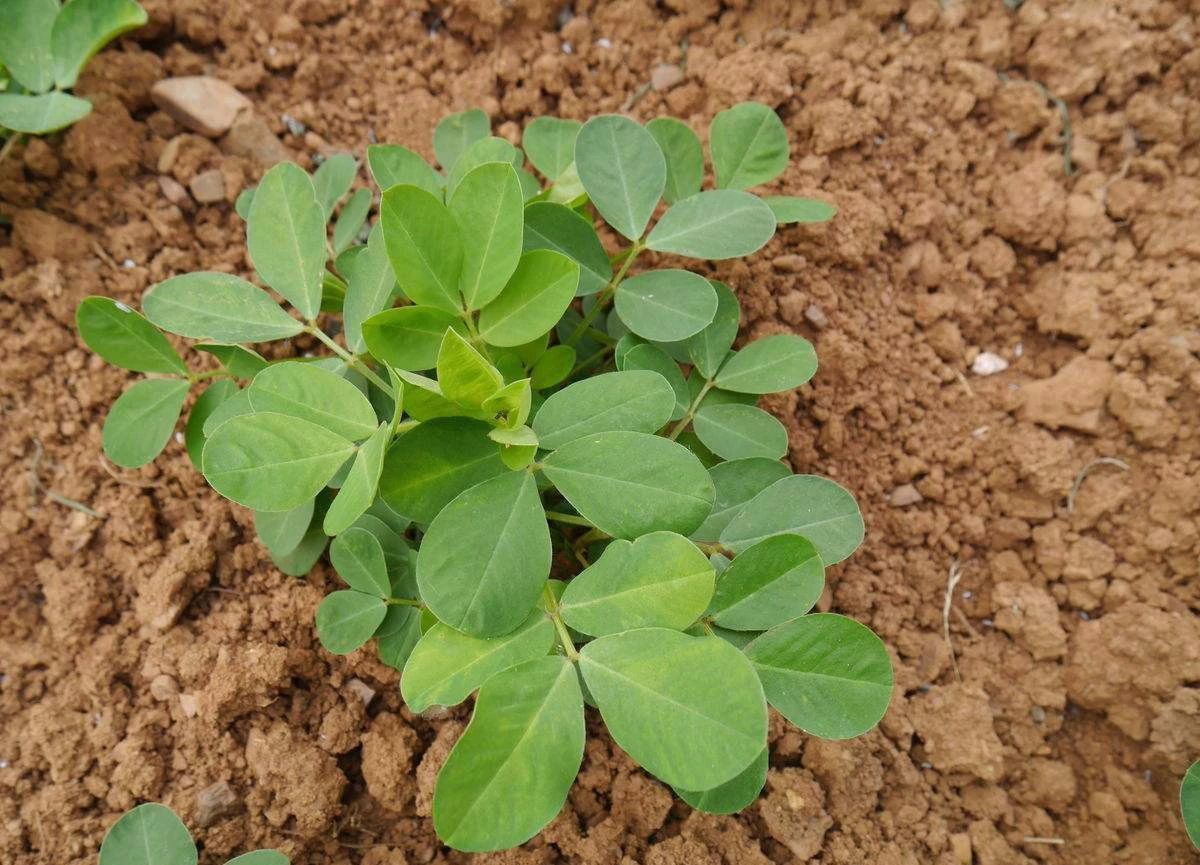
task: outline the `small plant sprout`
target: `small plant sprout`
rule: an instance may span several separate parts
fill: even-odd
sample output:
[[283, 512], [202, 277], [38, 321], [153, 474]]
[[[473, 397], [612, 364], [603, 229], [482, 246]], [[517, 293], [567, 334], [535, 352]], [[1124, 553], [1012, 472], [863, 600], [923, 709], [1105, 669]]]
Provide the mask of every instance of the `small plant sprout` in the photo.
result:
[[[155, 803], [146, 803], [126, 812], [108, 831], [100, 848], [98, 865], [197, 865], [198, 851], [189, 831], [177, 815], [169, 807]], [[229, 860], [225, 865], [289, 865], [289, 858], [274, 850], [265, 849], [246, 853]]]
[[7, 139], [0, 152], [0, 162], [22, 134], [39, 135], [57, 131], [73, 124], [87, 115], [93, 107], [88, 100], [70, 94], [87, 62], [112, 39], [147, 22], [147, 14], [134, 0], [73, 0], [60, 7], [59, 0], [0, 0], [0, 136]]
[[[368, 147], [367, 166], [382, 191], [376, 223], [365, 230], [370, 195], [351, 191], [356, 168], [350, 156], [329, 158], [312, 177], [294, 164], [277, 164], [243, 200], [250, 256], [264, 288], [229, 273], [193, 273], [168, 279], [145, 293], [141, 314], [104, 297], [87, 298], [79, 308], [78, 325], [87, 345], [114, 364], [149, 374], [115, 403], [104, 427], [104, 450], [119, 466], [145, 465], [168, 443], [190, 391], [200, 388], [184, 430], [188, 452], [217, 492], [253, 510], [259, 535], [281, 570], [302, 576], [326, 550], [345, 587], [326, 598], [315, 618], [321, 643], [332, 653], [351, 653], [373, 639], [383, 661], [402, 670], [401, 694], [415, 713], [475, 697], [474, 716], [440, 772], [433, 804], [435, 829], [447, 845], [466, 852], [505, 849], [529, 840], [559, 812], [583, 760], [585, 704], [596, 708], [619, 746], [697, 809], [733, 813], [755, 800], [766, 779], [768, 704], [811, 735], [857, 737], [880, 721], [894, 686], [889, 656], [878, 636], [847, 617], [812, 611], [824, 588], [824, 569], [847, 558], [863, 541], [864, 523], [852, 495], [829, 479], [789, 471], [785, 427], [756, 404], [760, 396], [802, 387], [818, 368], [813, 346], [795, 334], [772, 335], [735, 349], [740, 306], [731, 288], [681, 266], [684, 259], [728, 259], [753, 254], [786, 222], [825, 221], [835, 212], [822, 202], [746, 191], [775, 179], [788, 164], [788, 141], [780, 119], [767, 106], [745, 102], [717, 115], [710, 130], [711, 189], [699, 138], [679, 120], [600, 116], [584, 122], [539, 117], [524, 130], [523, 151], [490, 133], [489, 119], [477, 109], [443, 119], [433, 138], [440, 171], [400, 145]], [[305, 337], [325, 345], [330, 356], [269, 362], [245, 344]], [[196, 340], [221, 366], [202, 372], [190, 370], [161, 331]]]

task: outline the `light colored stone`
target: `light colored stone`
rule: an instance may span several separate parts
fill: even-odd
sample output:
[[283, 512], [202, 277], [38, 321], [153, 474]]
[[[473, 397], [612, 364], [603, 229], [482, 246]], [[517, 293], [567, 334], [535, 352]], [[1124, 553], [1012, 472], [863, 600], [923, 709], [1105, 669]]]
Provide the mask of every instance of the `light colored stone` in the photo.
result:
[[806, 319], [811, 325], [819, 330], [828, 327], [829, 323], [829, 319], [821, 307], [816, 304], [809, 304], [804, 313]]
[[211, 204], [221, 202], [226, 199], [226, 189], [224, 176], [219, 169], [210, 169], [196, 175], [188, 185], [195, 199], [202, 204]]
[[973, 373], [980, 376], [989, 376], [1002, 372], [1008, 368], [1009, 364], [1004, 358], [992, 352], [984, 351], [977, 355], [971, 367]]
[[194, 209], [194, 203], [184, 186], [171, 176], [167, 175], [159, 175], [158, 182], [164, 196], [167, 200], [181, 209], [189, 211]]
[[660, 92], [670, 89], [683, 81], [685, 75], [678, 65], [671, 64], [658, 64], [651, 72], [651, 85], [653, 90]]
[[895, 507], [903, 507], [912, 505], [923, 501], [923, 497], [919, 491], [911, 484], [903, 484], [893, 489], [889, 496], [889, 503]]
[[251, 101], [226, 82], [207, 76], [184, 76], [166, 79], [155, 84], [151, 90], [151, 97], [157, 106], [187, 128], [207, 137], [215, 138], [227, 133], [241, 112], [251, 107]]
[[195, 824], [201, 828], [207, 828], [223, 817], [237, 811], [240, 801], [232, 786], [226, 781], [221, 780], [202, 790], [197, 794], [196, 807], [194, 818]]
[[253, 114], [248, 114], [238, 119], [220, 143], [221, 148], [225, 153], [248, 159], [265, 168], [290, 158], [290, 153], [274, 134], [263, 119]]

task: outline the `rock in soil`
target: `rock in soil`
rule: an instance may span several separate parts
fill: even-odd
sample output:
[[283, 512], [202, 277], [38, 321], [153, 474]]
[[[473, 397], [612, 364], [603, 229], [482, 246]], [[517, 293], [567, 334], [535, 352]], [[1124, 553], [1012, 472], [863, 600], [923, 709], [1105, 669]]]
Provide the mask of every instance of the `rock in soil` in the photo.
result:
[[230, 129], [238, 115], [251, 107], [251, 101], [233, 87], [220, 79], [207, 76], [184, 76], [161, 80], [151, 88], [151, 97], [156, 105], [185, 127], [204, 136], [216, 138], [224, 134]]

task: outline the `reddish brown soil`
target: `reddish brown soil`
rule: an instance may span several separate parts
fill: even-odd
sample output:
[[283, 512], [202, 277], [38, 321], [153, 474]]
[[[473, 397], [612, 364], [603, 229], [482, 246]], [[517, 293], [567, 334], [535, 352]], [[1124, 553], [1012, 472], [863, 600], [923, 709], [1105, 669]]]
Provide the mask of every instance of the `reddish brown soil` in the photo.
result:
[[[998, 0], [826, 2], [679, 0], [582, 1], [562, 30], [556, 3], [451, 0], [443, 11], [385, 0], [270, 0], [254, 3], [155, 0], [151, 26], [94, 62], [81, 85], [98, 110], [65, 135], [28, 145], [0, 171], [0, 303], [0, 436], [0, 860], [14, 865], [92, 863], [105, 827], [138, 800], [165, 800], [195, 827], [206, 865], [256, 845], [280, 847], [299, 865], [397, 865], [462, 859], [437, 845], [428, 816], [432, 778], [465, 717], [414, 718], [400, 705], [395, 675], [364, 652], [343, 660], [319, 650], [310, 621], [331, 573], [294, 581], [273, 570], [244, 513], [208, 490], [176, 442], [153, 468], [123, 473], [100, 457], [100, 421], [129, 378], [87, 353], [71, 326], [77, 300], [96, 292], [135, 302], [151, 283], [192, 268], [245, 270], [242, 226], [229, 205], [179, 208], [163, 195], [160, 170], [185, 185], [201, 170], [220, 168], [231, 198], [263, 169], [183, 131], [150, 105], [148, 87], [165, 74], [215, 73], [246, 92], [297, 160], [328, 147], [362, 152], [371, 135], [427, 151], [431, 127], [445, 111], [481, 105], [509, 138], [535, 113], [581, 117], [626, 106], [643, 119], [667, 112], [704, 126], [715, 111], [744, 98], [777, 105], [791, 131], [796, 157], [780, 188], [830, 197], [842, 210], [829, 227], [786, 229], [754, 259], [717, 268], [743, 298], [747, 333], [789, 329], [815, 339], [823, 366], [811, 388], [767, 402], [788, 422], [795, 468], [827, 472], [858, 493], [870, 529], [865, 549], [834, 573], [823, 605], [869, 621], [892, 648], [899, 678], [893, 707], [877, 732], [847, 743], [816, 742], [774, 720], [771, 776], [763, 798], [735, 819], [694, 815], [596, 733], [567, 809], [540, 838], [492, 863], [1001, 865], [1195, 862], [1175, 812], [1178, 777], [1200, 749], [1200, 526], [1200, 60], [1196, 2], [1026, 0], [1015, 13]], [[684, 79], [665, 92], [643, 91], [656, 65], [686, 62]], [[981, 350], [1009, 360], [1008, 371], [985, 378], [970, 371]], [[198, 793], [226, 781], [225, 805], [201, 814]], [[943, 605], [951, 572], [961, 573], [949, 616], [950, 649], [943, 635]], [[49, 493], [88, 503], [103, 520], [56, 504]], [[1070, 114], [1069, 172], [1057, 98]], [[309, 136], [286, 133], [283, 112], [308, 124]]]

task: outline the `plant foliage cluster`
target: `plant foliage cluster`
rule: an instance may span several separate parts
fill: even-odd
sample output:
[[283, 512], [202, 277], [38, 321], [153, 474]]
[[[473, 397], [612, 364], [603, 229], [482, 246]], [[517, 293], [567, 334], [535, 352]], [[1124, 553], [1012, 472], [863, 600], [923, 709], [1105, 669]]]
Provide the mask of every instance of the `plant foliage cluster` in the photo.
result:
[[[829, 220], [834, 210], [820, 201], [747, 192], [780, 176], [790, 159], [785, 128], [769, 107], [745, 102], [717, 115], [709, 131], [710, 184], [700, 138], [684, 123], [663, 117], [643, 125], [617, 114], [578, 121], [538, 117], [523, 131], [523, 150], [490, 133], [489, 118], [477, 109], [450, 116], [437, 125], [433, 145], [441, 171], [401, 145], [371, 146], [366, 163], [382, 193], [372, 226], [373, 193], [352, 188], [358, 166], [347, 154], [327, 158], [311, 176], [293, 163], [276, 165], [238, 203], [255, 272], [292, 310], [265, 289], [230, 273], [194, 273], [170, 278], [146, 292], [140, 313], [104, 297], [87, 298], [77, 311], [81, 335], [95, 351], [117, 366], [150, 374], [119, 397], [103, 427], [104, 451], [119, 466], [143, 466], [166, 446], [192, 388], [202, 388], [185, 423], [186, 450], [217, 492], [253, 510], [258, 534], [281, 570], [304, 575], [326, 550], [346, 588], [328, 595], [315, 617], [320, 641], [331, 652], [351, 653], [373, 639], [383, 661], [403, 671], [401, 693], [413, 711], [458, 704], [478, 691], [472, 720], [441, 771], [434, 799], [435, 828], [447, 844], [467, 852], [507, 848], [528, 840], [560, 811], [584, 755], [584, 704], [596, 707], [619, 746], [697, 809], [735, 812], [757, 797], [766, 776], [768, 703], [805, 732], [832, 738], [856, 737], [876, 724], [889, 702], [894, 677], [882, 642], [865, 627], [839, 615], [810, 613], [824, 589], [824, 570], [854, 552], [865, 530], [853, 496], [829, 479], [788, 470], [786, 429], [756, 401], [804, 385], [817, 370], [814, 349], [800, 336], [779, 333], [734, 349], [740, 307], [730, 288], [673, 262], [744, 257], [765, 246], [781, 223]], [[247, 345], [306, 336], [321, 342], [332, 355], [269, 362]], [[194, 340], [221, 365], [203, 373], [190, 370], [162, 331]], [[633, 267], [648, 252], [671, 255], [651, 270]], [[611, 230], [609, 253], [597, 228], [597, 214]]]
[[[156, 803], [145, 803], [127, 812], [109, 829], [100, 848], [98, 865], [198, 865], [198, 850], [186, 826], [169, 807]], [[274, 850], [264, 849], [240, 855], [228, 861], [225, 865], [290, 865], [289, 858]]]

